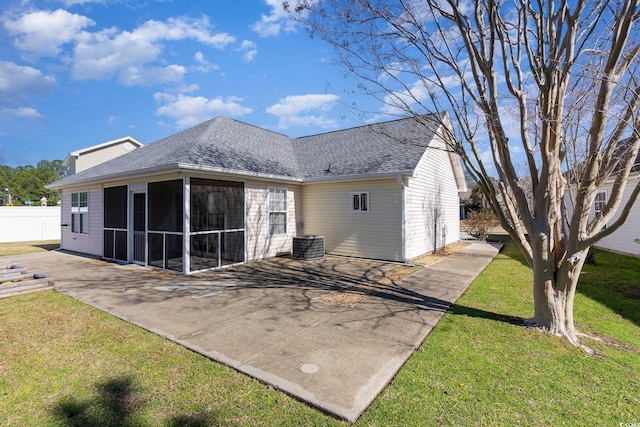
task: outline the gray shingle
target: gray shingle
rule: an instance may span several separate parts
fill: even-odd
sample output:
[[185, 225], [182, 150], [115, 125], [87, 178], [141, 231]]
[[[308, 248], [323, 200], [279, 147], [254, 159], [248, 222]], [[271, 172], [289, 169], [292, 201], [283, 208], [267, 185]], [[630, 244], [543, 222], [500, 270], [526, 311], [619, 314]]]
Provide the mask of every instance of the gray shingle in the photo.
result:
[[438, 115], [422, 116], [422, 124], [412, 118], [402, 119], [316, 135], [296, 139], [294, 144], [303, 178], [315, 178], [386, 173], [413, 170], [430, 142], [440, 122]]
[[312, 179], [354, 175], [377, 174], [413, 170], [433, 136], [434, 130], [440, 122], [441, 116], [435, 114], [421, 117], [428, 126], [420, 124], [412, 118], [402, 119], [299, 138], [293, 138], [228, 118], [218, 117], [153, 143], [137, 149], [132, 152], [66, 178], [52, 185], [57, 188], [113, 175], [120, 175], [148, 169], [158, 169], [175, 167], [179, 164], [188, 166], [232, 170], [240, 173], [270, 175], [285, 178]]

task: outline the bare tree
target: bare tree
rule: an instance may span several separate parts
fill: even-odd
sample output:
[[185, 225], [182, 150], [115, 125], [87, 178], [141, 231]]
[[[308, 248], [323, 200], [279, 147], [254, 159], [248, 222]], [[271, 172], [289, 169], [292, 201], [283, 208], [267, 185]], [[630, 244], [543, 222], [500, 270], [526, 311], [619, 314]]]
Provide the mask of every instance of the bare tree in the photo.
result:
[[[638, 16], [640, 0], [546, 0], [476, 0], [468, 3], [457, 0], [309, 0], [283, 5], [313, 33], [333, 45], [342, 64], [359, 78], [361, 89], [384, 103], [385, 111], [418, 119], [427, 111], [448, 111], [454, 133], [450, 148], [456, 151], [485, 193], [502, 226], [509, 233], [533, 270], [534, 315], [525, 324], [563, 337], [582, 348], [574, 323], [573, 309], [576, 287], [587, 252], [593, 244], [616, 230], [624, 222], [640, 191], [640, 186], [634, 187], [629, 201], [622, 206], [621, 199], [640, 144], [640, 128], [638, 74]], [[615, 184], [605, 207], [594, 217], [592, 207], [599, 189], [607, 179]], [[498, 178], [498, 186], [490, 184], [493, 175]]]

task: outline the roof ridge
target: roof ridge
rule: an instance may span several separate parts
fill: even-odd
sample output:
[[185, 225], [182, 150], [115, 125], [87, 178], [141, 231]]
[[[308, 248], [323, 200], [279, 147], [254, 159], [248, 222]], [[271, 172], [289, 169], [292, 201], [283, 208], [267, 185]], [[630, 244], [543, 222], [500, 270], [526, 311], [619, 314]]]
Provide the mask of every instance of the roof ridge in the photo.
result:
[[325, 132], [321, 132], [313, 134], [292, 138], [295, 142], [302, 139], [316, 137], [322, 135], [327, 135], [335, 133], [344, 132], [363, 128], [380, 126], [387, 124], [394, 123], [406, 120], [414, 119], [414, 120], [418, 117], [426, 118], [431, 117], [437, 117], [442, 114], [447, 114], [445, 113], [436, 112], [434, 113], [428, 113], [420, 115], [415, 115], [388, 120], [372, 123], [365, 123], [361, 125], [355, 126], [350, 127], [342, 129], [337, 129]]

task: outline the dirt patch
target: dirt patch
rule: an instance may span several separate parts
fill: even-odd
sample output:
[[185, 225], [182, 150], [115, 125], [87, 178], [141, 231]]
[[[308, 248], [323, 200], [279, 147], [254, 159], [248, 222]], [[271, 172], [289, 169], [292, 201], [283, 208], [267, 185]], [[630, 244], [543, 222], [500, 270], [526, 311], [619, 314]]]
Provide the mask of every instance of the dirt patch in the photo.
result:
[[395, 284], [408, 276], [417, 272], [423, 269], [425, 267], [418, 265], [402, 265], [391, 269], [375, 277], [371, 280], [379, 284], [388, 285]]
[[150, 270], [145, 272], [145, 274], [155, 277], [164, 278], [170, 278], [178, 276], [178, 273], [170, 272], [171, 271], [159, 270], [152, 269]]
[[449, 245], [444, 248], [437, 251], [436, 253], [423, 255], [412, 260], [414, 262], [420, 264], [431, 265], [469, 245], [469, 243], [465, 242], [456, 242]]
[[320, 298], [320, 300], [326, 303], [340, 306], [353, 307], [366, 296], [375, 294], [382, 286], [387, 286], [394, 285], [406, 277], [424, 268], [423, 266], [407, 265], [400, 265], [372, 278], [370, 281], [365, 281], [359, 284], [351, 286], [347, 289], [330, 293]]
[[614, 350], [631, 353], [638, 353], [638, 349], [633, 346], [629, 343], [602, 334], [596, 333], [590, 333], [583, 337], [583, 342], [590, 341], [589, 345], [595, 349], [595, 343], [599, 343], [599, 344]]
[[337, 291], [326, 295], [319, 299], [324, 302], [329, 304], [341, 306], [352, 307], [364, 299], [364, 293], [356, 293], [349, 291]]

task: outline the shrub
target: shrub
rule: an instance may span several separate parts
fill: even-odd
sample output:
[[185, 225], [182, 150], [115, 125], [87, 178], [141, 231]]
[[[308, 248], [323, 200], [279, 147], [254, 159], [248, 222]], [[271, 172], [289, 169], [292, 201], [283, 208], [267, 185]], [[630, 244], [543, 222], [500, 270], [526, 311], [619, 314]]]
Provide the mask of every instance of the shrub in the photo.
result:
[[493, 227], [497, 226], [497, 219], [491, 210], [486, 209], [479, 211], [473, 211], [468, 213], [466, 220], [466, 224], [467, 232], [478, 240], [484, 241]]

